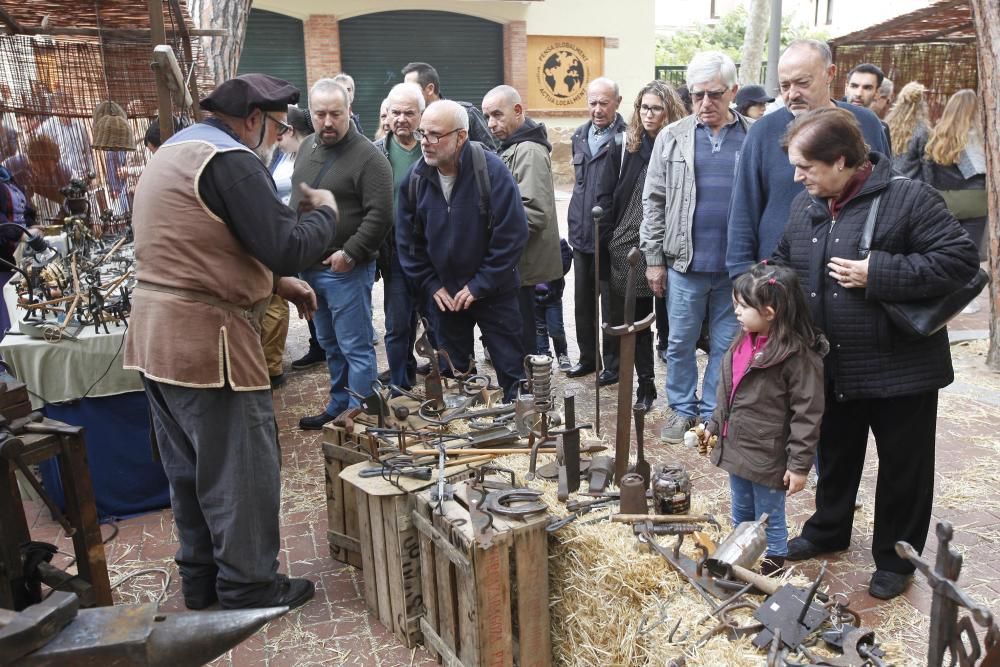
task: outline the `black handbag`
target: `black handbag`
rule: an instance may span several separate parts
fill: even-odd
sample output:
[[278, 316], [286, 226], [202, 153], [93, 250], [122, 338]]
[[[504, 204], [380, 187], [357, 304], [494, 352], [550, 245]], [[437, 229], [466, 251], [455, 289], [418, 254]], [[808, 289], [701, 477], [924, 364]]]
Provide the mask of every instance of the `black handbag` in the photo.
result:
[[[910, 301], [879, 301], [880, 304], [895, 327], [909, 337], [928, 337], [942, 329], [968, 305], [972, 302], [989, 282], [989, 274], [980, 267], [972, 280], [961, 288], [942, 296]], [[863, 259], [869, 256], [881, 194], [874, 198], [869, 210], [859, 245], [859, 255]], [[900, 176], [895, 176], [892, 180], [910, 180]]]

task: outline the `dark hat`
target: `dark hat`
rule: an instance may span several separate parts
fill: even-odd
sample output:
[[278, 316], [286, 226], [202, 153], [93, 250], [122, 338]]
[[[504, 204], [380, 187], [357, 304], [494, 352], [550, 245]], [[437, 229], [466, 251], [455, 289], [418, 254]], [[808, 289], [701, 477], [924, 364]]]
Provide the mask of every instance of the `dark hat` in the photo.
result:
[[762, 86], [754, 85], [749, 85], [740, 88], [736, 94], [735, 103], [737, 108], [744, 108], [754, 104], [769, 103], [773, 102], [775, 98], [767, 95], [766, 91]]
[[286, 81], [266, 74], [254, 73], [242, 75], [225, 81], [217, 87], [207, 96], [201, 100], [201, 109], [244, 119], [255, 109], [266, 111], [286, 111], [287, 105], [297, 103], [300, 96], [300, 90]]

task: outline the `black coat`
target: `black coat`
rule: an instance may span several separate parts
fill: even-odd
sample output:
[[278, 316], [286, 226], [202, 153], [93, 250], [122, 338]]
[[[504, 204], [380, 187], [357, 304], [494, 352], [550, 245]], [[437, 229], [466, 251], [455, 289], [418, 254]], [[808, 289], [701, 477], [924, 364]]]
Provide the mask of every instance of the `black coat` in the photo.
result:
[[[946, 328], [927, 338], [911, 338], [894, 328], [878, 301], [905, 301], [944, 295], [968, 283], [979, 269], [976, 246], [949, 212], [939, 194], [921, 181], [893, 180], [890, 161], [883, 154], [870, 153], [875, 169], [856, 197], [847, 202], [833, 223], [827, 203], [802, 192], [792, 203], [789, 222], [773, 259], [797, 270], [815, 323], [825, 332], [832, 348], [825, 361], [826, 376], [833, 384], [833, 394], [838, 401], [911, 395], [950, 385], [954, 377]], [[845, 289], [827, 274], [830, 258], [860, 259], [858, 249], [861, 234], [873, 197], [882, 194], [871, 250], [866, 288]]]
[[603, 175], [604, 163], [614, 142], [614, 134], [625, 131], [626, 123], [620, 114], [616, 114], [615, 120], [610, 127], [611, 136], [599, 149], [595, 154], [591, 153], [588, 141], [592, 120], [585, 123], [577, 128], [571, 139], [571, 153], [575, 176], [575, 182], [568, 210], [569, 243], [575, 251], [592, 255], [594, 248], [594, 240], [592, 210], [597, 201], [599, 183]]

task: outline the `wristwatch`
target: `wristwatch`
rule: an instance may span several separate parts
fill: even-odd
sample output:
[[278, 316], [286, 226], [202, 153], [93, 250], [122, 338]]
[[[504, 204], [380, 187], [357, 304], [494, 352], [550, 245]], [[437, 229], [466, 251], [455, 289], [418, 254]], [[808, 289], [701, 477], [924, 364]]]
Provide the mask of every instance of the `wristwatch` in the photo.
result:
[[342, 250], [341, 251], [346, 261], [352, 266], [353, 266], [357, 263], [356, 262], [346, 251]]

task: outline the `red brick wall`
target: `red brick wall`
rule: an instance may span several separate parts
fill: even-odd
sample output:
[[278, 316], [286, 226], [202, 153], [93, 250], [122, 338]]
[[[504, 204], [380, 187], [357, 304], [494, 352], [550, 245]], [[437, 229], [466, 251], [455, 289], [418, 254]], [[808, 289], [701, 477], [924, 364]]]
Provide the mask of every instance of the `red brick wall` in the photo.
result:
[[306, 60], [307, 80], [310, 86], [316, 81], [321, 78], [333, 76], [341, 71], [339, 27], [336, 17], [332, 15], [310, 15], [304, 22], [304, 43]]
[[504, 64], [504, 82], [518, 90], [523, 96], [527, 95], [528, 78], [527, 61], [527, 44], [526, 21], [512, 21], [504, 25], [503, 34]]

